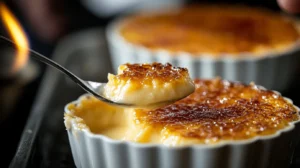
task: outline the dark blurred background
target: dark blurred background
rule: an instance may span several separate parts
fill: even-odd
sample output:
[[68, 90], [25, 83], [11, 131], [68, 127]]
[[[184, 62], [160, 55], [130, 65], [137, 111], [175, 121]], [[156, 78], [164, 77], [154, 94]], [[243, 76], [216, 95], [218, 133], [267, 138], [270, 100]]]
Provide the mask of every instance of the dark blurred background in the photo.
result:
[[[226, 3], [243, 4], [264, 7], [277, 11], [281, 10], [275, 0], [247, 0], [242, 1], [234, 0], [213, 0], [206, 1], [202, 0], [188, 0], [184, 1], [178, 0], [161, 2], [157, 0], [148, 1], [144, 0], [97, 0], [19, 0], [21, 1], [14, 0], [10, 1], [3, 1], [16, 16], [23, 27], [28, 37], [31, 48], [51, 58], [57, 46], [63, 39], [79, 32], [83, 32], [92, 28], [104, 28], [108, 22], [121, 14], [125, 11], [132, 10], [139, 8], [160, 6], [164, 3], [168, 4], [177, 3], [186, 3], [184, 4], [203, 2], [218, 3], [216, 2]], [[0, 140], [1, 152], [0, 167], [7, 167], [16, 152], [20, 138], [39, 87], [42, 78], [44, 74], [45, 66], [32, 60], [30, 60], [21, 71], [9, 75], [1, 73], [0, 78]], [[8, 55], [8, 52], [16, 52], [3, 41], [0, 44], [0, 49], [1, 57]], [[0, 71], [5, 72], [5, 68], [10, 62], [8, 58], [0, 58]], [[9, 36], [3, 24], [1, 20], [0, 29], [2, 35]]]
[[[253, 6], [265, 7], [277, 11], [281, 10], [275, 0], [267, 0], [263, 1], [253, 0], [242, 1], [234, 0], [216, 0], [212, 1], [204, 0], [167, 0], [160, 2], [157, 0], [149, 2], [142, 0], [128, 0], [127, 4], [126, 1], [115, 0], [111, 1], [107, 0], [99, 0], [98, 1], [105, 1], [110, 2], [107, 4], [103, 3], [104, 7], [97, 9], [97, 5], [93, 5], [98, 0], [93, 0], [84, 2], [79, 0], [25, 0], [21, 1], [8, 1], [6, 2], [20, 20], [29, 37], [31, 44], [31, 48], [40, 52], [46, 55], [50, 55], [58, 41], [67, 35], [79, 31], [93, 27], [104, 26], [115, 17], [127, 11], [136, 9], [139, 6], [149, 6], [153, 3], [158, 7], [165, 6], [173, 3], [176, 4], [183, 3], [187, 4], [198, 3], [219, 3], [242, 4]], [[99, 3], [99, 7], [103, 4]], [[116, 4], [113, 6], [110, 3]], [[114, 7], [114, 6], [119, 6], [119, 8]], [[106, 10], [102, 12], [103, 8]], [[90, 2], [91, 6], [88, 6]]]

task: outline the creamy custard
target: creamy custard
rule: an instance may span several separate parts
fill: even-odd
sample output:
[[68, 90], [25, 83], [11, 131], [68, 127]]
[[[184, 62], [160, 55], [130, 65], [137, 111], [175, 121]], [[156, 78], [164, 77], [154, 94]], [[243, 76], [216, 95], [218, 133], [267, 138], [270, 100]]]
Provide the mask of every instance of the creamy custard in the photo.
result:
[[270, 91], [261, 89], [257, 86], [253, 84], [247, 85], [214, 79], [215, 80], [195, 80], [196, 89], [194, 93], [187, 97], [173, 104], [156, 109], [131, 109], [111, 106], [100, 101], [93, 97], [86, 97], [80, 100], [79, 105], [72, 104], [67, 107], [71, 113], [66, 114], [65, 117], [80, 118], [77, 123], [81, 129], [87, 129], [96, 134], [101, 134], [114, 139], [132, 141], [140, 143], [152, 143], [173, 146], [193, 144], [212, 144], [227, 140], [242, 140], [264, 135], [270, 135], [286, 127], [293, 121], [299, 120], [299, 110], [291, 103], [277, 93]]
[[108, 82], [104, 90], [104, 94], [107, 98], [116, 102], [129, 104], [144, 105], [150, 105], [155, 104], [161, 102], [165, 102], [179, 99], [187, 96], [193, 92], [195, 88], [194, 84], [192, 80], [189, 76], [188, 70], [185, 68], [174, 67], [170, 64], [153, 63], [151, 64], [126, 64], [119, 66], [117, 75], [109, 74], [108, 77]]

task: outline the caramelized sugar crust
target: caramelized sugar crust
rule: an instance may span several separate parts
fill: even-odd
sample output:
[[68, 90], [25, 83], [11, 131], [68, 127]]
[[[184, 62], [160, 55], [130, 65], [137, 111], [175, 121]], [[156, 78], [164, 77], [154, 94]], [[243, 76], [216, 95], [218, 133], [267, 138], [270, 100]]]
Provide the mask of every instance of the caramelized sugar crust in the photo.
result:
[[239, 6], [214, 6], [204, 5], [202, 6], [186, 7], [179, 11], [174, 11], [167, 13], [162, 13], [158, 14], [133, 16], [127, 19], [123, 24], [120, 31], [121, 35], [129, 42], [152, 49], [165, 49], [172, 52], [184, 51], [195, 54], [200, 53], [220, 54], [221, 53], [236, 53], [245, 52], [262, 53], [271, 50], [280, 50], [285, 49], [299, 39], [299, 34], [293, 22], [288, 20], [279, 14], [265, 10]]
[[264, 135], [271, 134], [287, 126], [292, 121], [299, 120], [299, 115], [295, 107], [278, 94], [274, 92], [260, 89], [254, 84], [247, 85], [225, 81], [218, 79], [212, 80], [195, 80], [196, 90], [192, 95], [175, 103], [165, 107], [153, 110], [136, 110], [136, 122], [139, 123], [149, 124], [158, 129], [167, 129], [171, 132], [186, 138], [194, 138], [198, 140], [209, 141], [215, 142], [219, 140], [232, 139], [245, 139], [260, 135]]
[[121, 69], [123, 70], [121, 74], [119, 74], [116, 76], [118, 80], [128, 80], [139, 81], [142, 83], [146, 81], [151, 82], [153, 81], [151, 80], [155, 80], [159, 82], [169, 82], [180, 79], [189, 77], [188, 70], [185, 68], [178, 67], [174, 67], [170, 64], [168, 63], [164, 64], [158, 63], [153, 63], [151, 64], [126, 64], [122, 65]]

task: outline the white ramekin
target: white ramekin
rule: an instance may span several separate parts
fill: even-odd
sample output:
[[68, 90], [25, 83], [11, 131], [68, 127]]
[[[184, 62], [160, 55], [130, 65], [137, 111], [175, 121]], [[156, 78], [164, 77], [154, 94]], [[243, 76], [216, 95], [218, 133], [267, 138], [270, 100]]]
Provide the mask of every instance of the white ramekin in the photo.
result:
[[133, 44], [128, 42], [120, 35], [119, 30], [126, 17], [122, 18], [120, 18], [108, 25], [106, 33], [113, 67], [116, 70], [119, 65], [126, 63], [146, 63], [157, 62], [166, 63], [168, 62], [175, 66], [185, 67], [189, 69], [190, 74], [192, 78], [203, 78], [210, 79], [218, 76], [224, 79], [232, 81], [239, 81], [245, 83], [255, 82], [256, 84], [264, 86], [267, 88], [280, 91], [284, 91], [293, 81], [297, 72], [297, 68], [300, 63], [300, 40], [283, 52], [272, 52], [259, 56], [254, 56], [250, 53], [240, 53], [239, 56], [235, 56], [228, 54], [224, 54], [224, 56], [216, 57], [206, 53], [195, 55], [185, 52], [172, 53], [162, 49], [158, 50], [150, 50], [145, 47]]
[[[278, 131], [274, 134], [266, 136], [258, 136], [249, 140], [227, 141], [213, 145], [202, 145], [204, 144], [175, 147], [170, 147], [162, 145], [152, 144], [142, 144], [126, 141], [114, 140], [99, 134], [92, 134], [89, 129], [78, 126], [79, 117], [65, 117], [65, 123], [67, 130], [73, 156], [75, 163], [78, 168], [287, 168], [289, 165], [296, 146], [298, 142], [300, 133], [300, 126], [299, 121], [291, 122], [289, 126]], [[83, 97], [88, 95], [84, 95], [70, 104], [78, 104]], [[65, 113], [72, 114], [68, 109], [69, 104], [65, 106]], [[292, 103], [291, 99], [285, 99]], [[299, 108], [297, 107], [298, 112], [299, 114]]]

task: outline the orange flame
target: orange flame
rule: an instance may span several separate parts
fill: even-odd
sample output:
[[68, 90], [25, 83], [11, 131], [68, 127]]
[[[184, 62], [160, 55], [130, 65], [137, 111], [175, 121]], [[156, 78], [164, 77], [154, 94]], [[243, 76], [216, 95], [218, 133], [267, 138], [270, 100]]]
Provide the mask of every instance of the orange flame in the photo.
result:
[[2, 3], [0, 3], [0, 13], [3, 20], [5, 26], [8, 31], [10, 36], [12, 40], [16, 45], [17, 51], [13, 67], [12, 68], [12, 72], [15, 72], [21, 69], [26, 63], [28, 59], [28, 52], [29, 44], [25, 33], [22, 28], [20, 24], [10, 10]]

